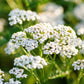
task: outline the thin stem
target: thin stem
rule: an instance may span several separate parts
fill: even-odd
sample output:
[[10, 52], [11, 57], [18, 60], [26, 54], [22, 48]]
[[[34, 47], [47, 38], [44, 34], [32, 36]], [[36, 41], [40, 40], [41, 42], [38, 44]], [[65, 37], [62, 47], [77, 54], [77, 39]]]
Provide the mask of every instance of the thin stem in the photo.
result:
[[43, 44], [41, 44], [39, 49], [40, 51], [40, 55], [42, 58], [43, 52]]
[[55, 52], [53, 59], [54, 62], [53, 62], [56, 68], [60, 71], [62, 70], [60, 68], [55, 61], [56, 55], [56, 54]]
[[56, 64], [58, 63], [53, 62], [56, 68], [60, 71], [61, 71], [60, 67]]
[[53, 59], [55, 62], [56, 54], [55, 52]]
[[33, 71], [32, 70], [32, 74], [38, 82], [40, 84], [41, 84], [39, 79]]
[[22, 27], [22, 23], [20, 26], [22, 30], [24, 30], [23, 25]]
[[48, 54], [45, 58], [46, 60], [48, 58]]
[[83, 75], [82, 71], [80, 71], [79, 74], [77, 81], [77, 84], [80, 84], [80, 81]]
[[37, 82], [38, 80], [38, 84], [42, 84], [41, 83], [39, 79], [36, 74], [32, 71], [28, 70], [25, 66], [24, 69], [28, 71], [29, 73], [33, 75], [36, 80]]
[[34, 52], [34, 51], [31, 52], [34, 54], [35, 57], [36, 55]]
[[44, 69], [42, 69], [43, 75], [43, 79], [44, 77]]
[[27, 56], [29, 56], [29, 55], [25, 49], [23, 47], [22, 49]]
[[49, 55], [50, 58], [53, 62], [51, 55]]
[[19, 25], [16, 24], [15, 26], [19, 29], [23, 31], [23, 29], [21, 29]]
[[49, 56], [56, 68], [60, 71], [62, 70], [60, 68], [55, 61], [56, 55], [55, 53], [54, 58], [54, 60], [51, 56], [50, 54]]
[[70, 61], [68, 65], [67, 66], [67, 70], [71, 69], [70, 68], [70, 66], [74, 60], [74, 56]]

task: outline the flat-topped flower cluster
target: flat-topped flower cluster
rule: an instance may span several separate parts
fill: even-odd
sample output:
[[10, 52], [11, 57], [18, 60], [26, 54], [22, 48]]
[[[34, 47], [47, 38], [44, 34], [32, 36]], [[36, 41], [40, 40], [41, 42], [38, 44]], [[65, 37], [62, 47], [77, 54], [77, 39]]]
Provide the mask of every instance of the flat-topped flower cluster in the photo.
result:
[[41, 23], [37, 24], [26, 29], [23, 31], [31, 35], [32, 37], [33, 35], [33, 39], [37, 40], [41, 43], [42, 43], [49, 38], [53, 37], [53, 27], [48, 23]]
[[24, 20], [25, 21], [31, 21], [29, 20], [36, 21], [34, 20], [39, 19], [39, 17], [36, 12], [32, 12], [31, 10], [25, 11], [26, 10], [21, 10], [17, 8], [17, 9], [12, 10], [9, 14], [9, 20], [8, 18], [10, 26], [12, 26], [16, 24], [22, 24]]
[[21, 57], [17, 58], [15, 58], [14, 63], [15, 66], [25, 67], [29, 69], [34, 69], [39, 68], [37, 69], [42, 69], [44, 65], [47, 65], [47, 63], [44, 59], [39, 56], [35, 56], [29, 55], [29, 57], [26, 55], [22, 55]]
[[[74, 56], [78, 53], [78, 49], [75, 47], [81, 47], [79, 46], [80, 40], [78, 40], [78, 39], [75, 32], [72, 28], [68, 26], [60, 25], [53, 27], [48, 23], [40, 23], [33, 26], [31, 26], [28, 28], [23, 30], [23, 32], [18, 32], [13, 34], [10, 41], [14, 44], [14, 48], [13, 47], [13, 45], [12, 48], [10, 47], [9, 43], [7, 44], [7, 48], [5, 49], [6, 53], [11, 54], [12, 52], [13, 51], [14, 53], [14, 49], [18, 49], [17, 48], [21, 47], [23, 48], [28, 52], [34, 49], [38, 48], [39, 44], [43, 44], [43, 54], [54, 54], [54, 53], [59, 54], [63, 57], [66, 56], [69, 58], [71, 58], [71, 56]], [[12, 49], [13, 48], [13, 50], [11, 50]]]
[[82, 60], [78, 60], [73, 63], [72, 66], [74, 66], [74, 70], [79, 70], [84, 69], [84, 59]]
[[18, 78], [26, 78], [27, 76], [27, 74], [23, 74], [24, 70], [25, 69], [21, 69], [14, 67], [8, 72], [11, 74], [15, 75], [17, 79]]
[[6, 82], [4, 78], [5, 75], [3, 71], [1, 69], [0, 72], [0, 84], [20, 84], [22, 83], [18, 80], [22, 78], [27, 78], [27, 74], [22, 74], [24, 73], [24, 69], [20, 69], [15, 67], [9, 71], [9, 73], [15, 75], [15, 78], [11, 78], [10, 77], [9, 82]]

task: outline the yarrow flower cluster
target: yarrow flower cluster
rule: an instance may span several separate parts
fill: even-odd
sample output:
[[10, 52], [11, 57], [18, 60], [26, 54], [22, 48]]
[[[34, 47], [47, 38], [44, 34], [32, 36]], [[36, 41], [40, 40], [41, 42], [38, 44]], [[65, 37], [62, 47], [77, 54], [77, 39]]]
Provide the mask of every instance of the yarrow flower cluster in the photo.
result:
[[[42, 22], [46, 22], [50, 23], [54, 26], [60, 24], [64, 24], [63, 15], [63, 7], [60, 6], [53, 3], [48, 3], [48, 5], [47, 3], [43, 9], [44, 12], [40, 13], [39, 14], [40, 18], [39, 21]], [[52, 17], [52, 15], [53, 15], [53, 16]]]
[[29, 69], [34, 69], [38, 68], [39, 69], [43, 68], [44, 65], [47, 65], [47, 63], [44, 59], [39, 56], [35, 56], [37, 57], [30, 55], [29, 57], [26, 55], [22, 55], [21, 57], [17, 58], [15, 58], [14, 63], [15, 66], [25, 67]]
[[[52, 54], [54, 53], [59, 54], [63, 57], [66, 56], [70, 58], [71, 58], [72, 55], [76, 55], [78, 51], [79, 50], [75, 48], [79, 45], [75, 42], [77, 42], [76, 39], [77, 39], [75, 31], [70, 27], [68, 26], [60, 25], [53, 27], [48, 23], [41, 23], [37, 24], [26, 29], [25, 28], [23, 32], [18, 32], [13, 34], [12, 37], [12, 43], [14, 43], [14, 45], [19, 46], [21, 46], [29, 52], [30, 51], [38, 47], [40, 41], [41, 44], [45, 42], [46, 42], [46, 44], [44, 44], [43, 49], [43, 53], [46, 54]], [[53, 40], [48, 42], [47, 44], [47, 41], [49, 39], [53, 39]]]
[[10, 81], [8, 82], [3, 83], [5, 84], [21, 84], [21, 82], [17, 80], [14, 80], [14, 78], [12, 78], [8, 80]]
[[5, 50], [5, 53], [11, 55], [9, 54], [15, 53], [15, 50], [19, 48], [19, 46], [14, 44], [14, 43], [11, 42], [11, 40], [7, 43], [7, 47], [3, 50]]
[[75, 27], [77, 31], [77, 34], [80, 35], [84, 35], [84, 22], [80, 22], [82, 23], [78, 23]]
[[28, 39], [23, 38], [21, 44], [28, 52], [38, 47], [38, 41], [27, 38]]
[[79, 4], [79, 5], [75, 7], [74, 11], [74, 15], [79, 19], [83, 21], [84, 21], [84, 4], [82, 3], [83, 4]]
[[46, 54], [53, 54], [54, 53], [59, 54], [61, 49], [61, 48], [58, 43], [52, 42], [48, 43], [43, 47], [43, 53]]
[[26, 10], [21, 10], [17, 8], [17, 9], [12, 10], [9, 14], [9, 20], [8, 18], [10, 26], [17, 24], [22, 24], [24, 20], [25, 21], [31, 21], [29, 20], [36, 21], [34, 20], [39, 19], [39, 17], [36, 12], [32, 12], [31, 10], [25, 11]]
[[74, 66], [74, 70], [79, 70], [84, 69], [84, 60], [78, 60], [76, 61], [71, 65]]
[[13, 68], [8, 72], [11, 74], [15, 75], [17, 79], [18, 78], [26, 78], [27, 76], [27, 74], [22, 74], [24, 73], [24, 69], [20, 69], [15, 67]]
[[42, 43], [49, 38], [51, 38], [53, 34], [52, 35], [53, 29], [53, 27], [48, 23], [41, 23], [37, 24], [26, 29], [23, 31], [33, 36], [33, 39], [37, 40], [41, 43]]
[[13, 43], [18, 46], [20, 46], [23, 39], [24, 38], [26, 37], [26, 33], [19, 31], [21, 32], [14, 33], [11, 38], [12, 43]]
[[47, 43], [44, 47], [43, 50], [44, 54], [53, 54], [54, 53], [59, 54], [63, 57], [66, 56], [70, 58], [71, 58], [72, 55], [76, 55], [78, 51], [76, 48], [76, 46], [74, 46], [74, 42], [77, 37], [76, 38], [76, 33], [75, 32], [71, 27], [62, 25], [57, 25], [59, 26], [55, 26], [53, 29], [53, 31], [56, 33], [53, 33], [54, 35], [53, 34], [54, 42]]
[[26, 33], [24, 32], [16, 32], [18, 33], [14, 33], [11, 38], [11, 39], [8, 43], [6, 49], [5, 47], [5, 52], [10, 55], [10, 54], [15, 52], [16, 49], [20, 48], [20, 46], [21, 46], [27, 50], [28, 52], [38, 47], [38, 41], [31, 39], [30, 39], [26, 37]]
[[[10, 77], [9, 82], [6, 82], [3, 77], [5, 76], [3, 71], [1, 69], [0, 72], [0, 84], [21, 84], [21, 82], [20, 81], [15, 79], [15, 78], [11, 78]], [[20, 78], [26, 78], [28, 76], [25, 74], [23, 74], [24, 70], [23, 69], [15, 68], [15, 67], [9, 71], [10, 74], [14, 74], [16, 77], [17, 78], [19, 79]]]
[[[60, 45], [66, 44], [64, 45], [72, 43], [70, 42], [71, 40], [76, 38], [76, 34], [75, 31], [69, 26], [59, 25], [54, 27], [54, 32], [55, 30], [58, 34], [58, 40], [61, 40], [59, 41]], [[56, 35], [56, 37], [57, 37], [57, 36]], [[56, 40], [57, 40], [57, 39], [56, 38]]]
[[60, 54], [62, 57], [67, 56], [69, 58], [71, 58], [72, 54], [74, 56], [78, 53], [78, 49], [76, 49], [73, 45], [69, 46], [71, 45], [65, 45], [67, 46], [63, 46], [61, 50]]

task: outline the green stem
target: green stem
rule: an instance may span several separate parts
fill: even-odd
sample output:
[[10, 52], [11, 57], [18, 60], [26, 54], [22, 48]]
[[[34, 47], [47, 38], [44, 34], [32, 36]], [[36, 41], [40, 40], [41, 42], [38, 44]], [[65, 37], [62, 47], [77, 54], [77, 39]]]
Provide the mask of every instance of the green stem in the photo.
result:
[[54, 56], [54, 60], [51, 56], [50, 54], [49, 56], [52, 61], [52, 62], [59, 71], [61, 71], [60, 67], [59, 67], [55, 61], [56, 55], [55, 53]]
[[56, 68], [60, 71], [62, 70], [60, 68], [55, 61], [56, 55], [56, 54], [55, 52], [53, 59], [54, 62], [53, 62]]
[[41, 44], [39, 49], [40, 51], [40, 55], [42, 58], [43, 52], [43, 44]]
[[22, 49], [27, 56], [29, 56], [29, 55], [25, 49], [23, 47]]
[[53, 62], [56, 68], [60, 71], [61, 71], [60, 67], [56, 64], [58, 63]]
[[55, 62], [56, 54], [55, 52], [53, 59]]
[[21, 30], [23, 31], [20, 27], [20, 26], [16, 24], [15, 27], [16, 27]]
[[23, 68], [26, 70], [31, 74], [32, 74], [38, 83], [36, 84], [41, 84], [40, 80], [39, 79], [34, 72], [29, 70], [25, 67]]
[[24, 30], [23, 25], [22, 27], [22, 23], [20, 26], [22, 30]]
[[40, 84], [41, 84], [39, 79], [33, 71], [32, 70], [32, 74], [38, 82]]
[[34, 52], [34, 51], [31, 52], [34, 54], [35, 57], [36, 55]]
[[67, 66], [67, 70], [70, 70], [70, 66], [74, 60], [74, 56], [70, 61], [70, 62]]
[[77, 84], [80, 84], [80, 81], [83, 75], [82, 71], [80, 71], [79, 74], [77, 81]]
[[49, 55], [50, 58], [53, 62], [51, 55]]

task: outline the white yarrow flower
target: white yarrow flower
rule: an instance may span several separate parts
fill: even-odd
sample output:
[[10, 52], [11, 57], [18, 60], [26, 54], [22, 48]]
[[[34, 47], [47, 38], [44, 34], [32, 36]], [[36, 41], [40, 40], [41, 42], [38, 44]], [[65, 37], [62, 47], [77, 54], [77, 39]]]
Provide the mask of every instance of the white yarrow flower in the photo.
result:
[[12, 10], [9, 14], [9, 20], [8, 18], [10, 26], [12, 26], [16, 24], [22, 24], [24, 20], [25, 21], [31, 21], [29, 20], [36, 21], [34, 20], [39, 19], [39, 17], [36, 12], [32, 12], [31, 10], [25, 11], [26, 10], [21, 10], [17, 8], [17, 9]]
[[47, 65], [47, 63], [44, 59], [39, 56], [33, 57], [35, 56], [30, 55], [29, 57], [25, 55], [20, 56], [22, 57], [16, 58], [15, 57], [14, 64], [15, 66], [19, 66], [28, 68], [29, 69], [34, 69], [38, 68], [39, 69], [43, 68], [44, 65]]
[[26, 78], [27, 76], [27, 74], [22, 74], [24, 73], [24, 69], [20, 69], [15, 67], [13, 68], [9, 71], [10, 74], [14, 74], [16, 77], [17, 78]]
[[84, 69], [84, 60], [78, 60], [76, 61], [71, 65], [74, 66], [74, 70], [79, 70]]

